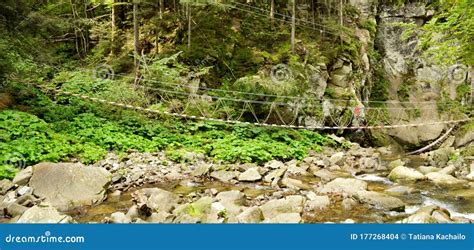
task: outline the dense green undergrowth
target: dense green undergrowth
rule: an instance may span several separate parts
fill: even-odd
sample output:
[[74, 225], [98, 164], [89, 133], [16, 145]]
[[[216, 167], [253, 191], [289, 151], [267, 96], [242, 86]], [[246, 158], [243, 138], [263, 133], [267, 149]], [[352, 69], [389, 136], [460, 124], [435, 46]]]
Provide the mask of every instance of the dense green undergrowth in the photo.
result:
[[337, 146], [336, 142], [315, 132], [258, 127], [247, 125], [230, 125], [213, 122], [184, 122], [167, 118], [150, 119], [133, 112], [96, 106], [75, 98], [50, 98], [33, 90], [18, 87], [15, 92], [18, 104], [28, 112], [13, 110], [5, 110], [0, 113], [0, 178], [12, 178], [17, 171], [15, 167], [22, 167], [44, 161], [56, 162], [77, 159], [84, 163], [89, 164], [100, 160], [110, 151], [121, 153], [130, 150], [145, 152], [165, 151], [170, 159], [179, 162], [187, 161], [187, 152], [202, 154], [216, 161], [228, 162], [263, 163], [272, 159], [287, 160], [304, 158], [310, 150], [319, 151], [323, 145]]

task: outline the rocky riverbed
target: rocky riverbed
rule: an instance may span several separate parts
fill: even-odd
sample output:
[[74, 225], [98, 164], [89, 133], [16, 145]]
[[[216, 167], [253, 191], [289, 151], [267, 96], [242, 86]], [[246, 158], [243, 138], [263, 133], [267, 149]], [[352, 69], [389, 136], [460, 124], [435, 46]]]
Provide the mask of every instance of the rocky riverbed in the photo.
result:
[[368, 223], [470, 223], [474, 221], [474, 164], [472, 159], [460, 156], [459, 150], [446, 146], [423, 155], [414, 157], [403, 157], [389, 148], [364, 148], [355, 143], [351, 143], [347, 150], [327, 148], [322, 152], [314, 152], [301, 161], [282, 162], [274, 160], [260, 166], [252, 164], [227, 164], [210, 161], [201, 155], [189, 153], [185, 163], [176, 163], [167, 159], [164, 153], [144, 153], [132, 152], [120, 157], [111, 153], [103, 161], [91, 166], [85, 166], [79, 163], [41, 163], [22, 170], [13, 181], [5, 180], [0, 181], [0, 214], [2, 223], [95, 223], [99, 222], [110, 223]]

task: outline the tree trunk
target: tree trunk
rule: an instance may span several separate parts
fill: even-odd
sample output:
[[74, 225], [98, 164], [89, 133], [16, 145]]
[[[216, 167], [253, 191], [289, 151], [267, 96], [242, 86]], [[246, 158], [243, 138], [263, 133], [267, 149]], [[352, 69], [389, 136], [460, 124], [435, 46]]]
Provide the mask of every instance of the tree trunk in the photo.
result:
[[117, 1], [115, 0], [114, 0], [112, 4], [111, 13], [111, 49], [110, 53], [112, 57], [113, 56], [115, 55], [114, 43], [116, 39], [115, 38], [117, 31], [117, 24], [116, 26], [117, 19], [116, 14], [117, 16], [117, 10], [115, 5]]
[[275, 7], [275, 3], [274, 1], [276, 0], [271, 0], [270, 13], [270, 18], [273, 24], [274, 18], [274, 11]]
[[136, 2], [134, 2], [133, 5], [133, 14], [134, 40], [134, 65], [137, 70], [138, 66], [138, 61], [139, 51], [138, 53], [139, 34], [138, 19], [137, 15], [138, 7]]
[[163, 12], [164, 10], [164, 5], [163, 7], [164, 3], [164, 0], [160, 0], [159, 3], [159, 18], [162, 19]]
[[291, 49], [294, 54], [295, 51], [295, 37], [296, 19], [296, 0], [291, 0], [292, 2], [292, 12], [291, 29]]
[[[339, 3], [339, 14], [341, 28], [343, 25], [343, 0], [340, 0]], [[340, 42], [342, 46], [343, 43], [343, 34], [342, 36], [343, 29], [341, 29]]]
[[187, 7], [188, 24], [188, 39], [187, 44], [188, 50], [191, 46], [191, 19], [192, 21], [191, 16], [191, 7], [188, 2]]
[[134, 59], [135, 75], [134, 86], [138, 85], [139, 79], [139, 69], [140, 65], [139, 64], [139, 34], [138, 15], [138, 3], [134, 0], [133, 7], [133, 17], [134, 37]]

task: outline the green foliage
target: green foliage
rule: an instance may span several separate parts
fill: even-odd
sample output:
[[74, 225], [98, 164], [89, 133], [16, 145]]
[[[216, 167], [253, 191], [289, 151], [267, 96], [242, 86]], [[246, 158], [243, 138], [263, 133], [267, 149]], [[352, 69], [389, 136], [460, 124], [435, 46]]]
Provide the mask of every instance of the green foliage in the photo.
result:
[[359, 23], [359, 27], [363, 28], [369, 31], [371, 35], [371, 37], [375, 37], [375, 36], [377, 29], [377, 25], [376, 20], [371, 18], [371, 19], [364, 20]]
[[14, 177], [18, 171], [18, 169], [14, 168], [14, 167], [2, 164], [0, 164], [0, 180], [3, 179], [13, 179]]
[[408, 100], [410, 93], [410, 86], [407, 82], [403, 82], [400, 86], [398, 90], [397, 89], [397, 94], [399, 98], [399, 100], [404, 102], [408, 101]]
[[470, 0], [440, 0], [432, 4], [438, 9], [437, 13], [428, 23], [423, 26], [424, 33], [422, 34], [420, 44], [425, 51], [425, 55], [429, 57], [437, 62], [447, 64], [453, 64], [460, 61], [468, 65], [474, 65], [474, 46], [472, 46], [472, 39], [474, 36], [474, 2]]
[[43, 161], [56, 162], [76, 158], [87, 164], [95, 162], [103, 158], [108, 151], [125, 152], [131, 149], [146, 152], [165, 150], [170, 159], [179, 162], [189, 160], [185, 157], [187, 152], [201, 153], [209, 157], [226, 162], [252, 162], [261, 164], [272, 159], [277, 159], [285, 161], [293, 159], [303, 159], [307, 154], [309, 150], [319, 151], [323, 145], [338, 146], [335, 142], [315, 132], [307, 131], [283, 130], [239, 125], [233, 126], [214, 122], [182, 123], [178, 121], [162, 122], [158, 123], [144, 118], [132, 113], [124, 113], [118, 116], [116, 121], [110, 110], [104, 111], [97, 107], [90, 107], [72, 98], [67, 100], [66, 105], [56, 104], [42, 94], [22, 93], [31, 98], [20, 95], [19, 102], [37, 105], [41, 103], [42, 108], [34, 108], [29, 111], [41, 115], [43, 119], [31, 114], [18, 111], [7, 110], [0, 112], [0, 162], [9, 162], [13, 164], [6, 166], [2, 166], [2, 176], [10, 178], [14, 175], [14, 167], [16, 162], [11, 160], [12, 154], [19, 156], [25, 165], [31, 165]]

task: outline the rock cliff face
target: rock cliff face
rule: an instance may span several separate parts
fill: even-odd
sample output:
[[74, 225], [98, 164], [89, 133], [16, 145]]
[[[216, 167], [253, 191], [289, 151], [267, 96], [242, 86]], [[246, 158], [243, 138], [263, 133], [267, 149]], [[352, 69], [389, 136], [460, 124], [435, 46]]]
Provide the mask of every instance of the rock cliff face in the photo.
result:
[[[437, 103], [444, 95], [452, 99], [456, 98], [456, 88], [465, 81], [468, 72], [464, 66], [441, 66], [424, 59], [417, 46], [419, 41], [416, 35], [416, 29], [420, 27], [433, 16], [434, 11], [427, 8], [425, 3], [408, 3], [402, 6], [379, 4], [371, 0], [351, 0], [351, 4], [359, 10], [361, 19], [376, 20], [376, 35], [368, 41], [358, 36], [362, 45], [373, 42], [377, 51], [382, 55], [381, 62], [370, 61], [362, 71], [367, 72], [374, 63], [382, 63], [385, 77], [389, 84], [387, 89], [390, 100], [398, 101], [387, 105], [388, 111], [395, 123], [412, 123], [433, 122], [449, 119], [449, 114], [443, 114], [438, 111]], [[415, 145], [436, 139], [446, 128], [445, 124], [395, 129], [390, 129], [386, 133], [402, 143]], [[406, 33], [407, 27], [414, 27], [415, 32], [409, 37]], [[366, 51], [361, 51], [361, 62], [365, 61]], [[455, 73], [456, 67], [461, 70]], [[356, 34], [361, 32], [360, 30], [356, 30]]]

